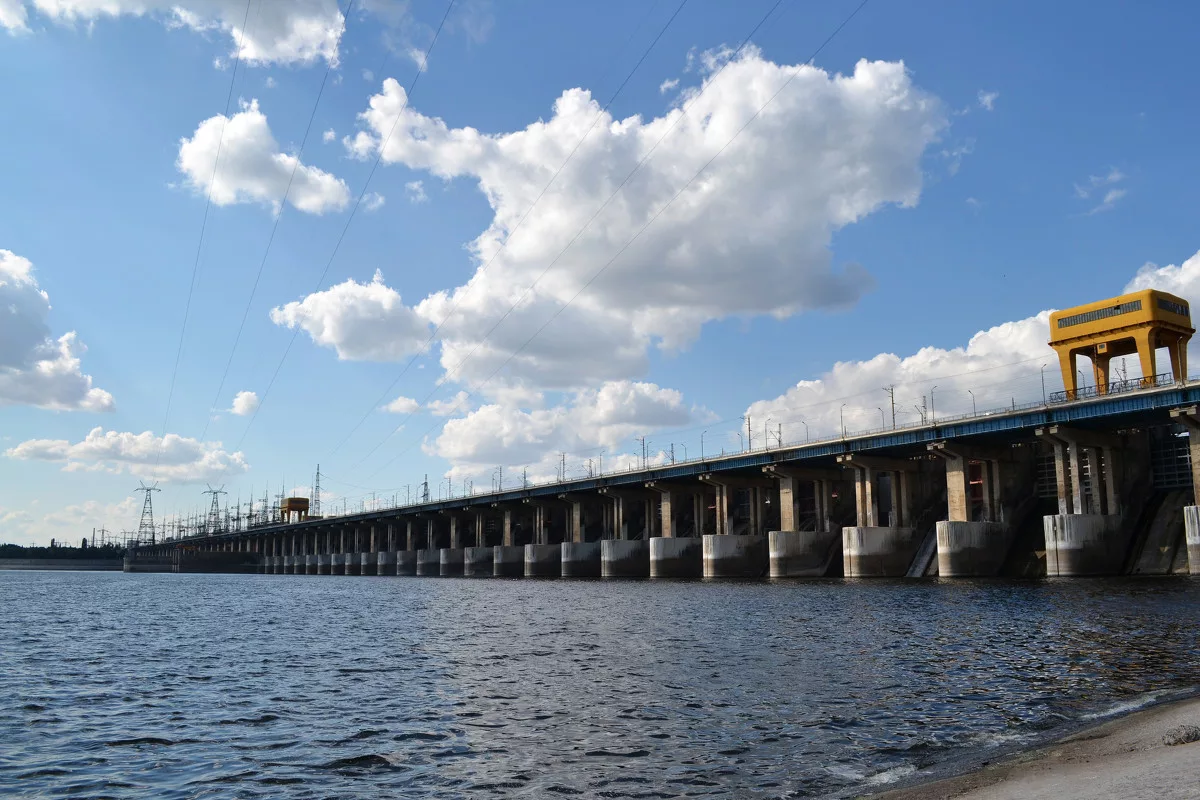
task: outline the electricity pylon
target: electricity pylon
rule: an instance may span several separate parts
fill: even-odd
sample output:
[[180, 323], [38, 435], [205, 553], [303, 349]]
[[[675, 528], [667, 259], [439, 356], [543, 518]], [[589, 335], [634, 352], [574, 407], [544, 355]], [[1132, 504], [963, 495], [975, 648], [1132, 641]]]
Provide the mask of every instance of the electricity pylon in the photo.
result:
[[219, 502], [219, 496], [226, 493], [223, 486], [217, 489], [213, 489], [210, 484], [207, 484], [208, 489], [201, 493], [212, 495], [212, 499], [210, 509], [208, 516], [208, 533], [211, 535], [217, 533], [221, 522]]
[[150, 486], [146, 486], [144, 482], [139, 481], [139, 486], [135, 491], [144, 493], [144, 502], [138, 529], [138, 543], [147, 543], [153, 545], [155, 542], [155, 531], [153, 519], [152, 498], [152, 493], [160, 491], [157, 487], [157, 482]]

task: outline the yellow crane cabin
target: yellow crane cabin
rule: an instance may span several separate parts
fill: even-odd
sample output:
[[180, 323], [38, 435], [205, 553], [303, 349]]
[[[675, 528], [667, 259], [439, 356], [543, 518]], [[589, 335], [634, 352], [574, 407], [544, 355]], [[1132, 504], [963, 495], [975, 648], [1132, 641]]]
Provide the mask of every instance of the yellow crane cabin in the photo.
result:
[[1098, 394], [1106, 394], [1109, 387], [1110, 359], [1137, 353], [1140, 361], [1143, 386], [1153, 386], [1157, 375], [1156, 350], [1162, 346], [1168, 349], [1174, 381], [1185, 381], [1187, 374], [1187, 344], [1195, 331], [1191, 324], [1189, 304], [1186, 300], [1162, 291], [1147, 289], [1117, 297], [1055, 312], [1050, 315], [1051, 339], [1049, 343], [1058, 353], [1067, 399], [1076, 399], [1078, 390], [1076, 365], [1078, 356], [1084, 355], [1091, 359]]

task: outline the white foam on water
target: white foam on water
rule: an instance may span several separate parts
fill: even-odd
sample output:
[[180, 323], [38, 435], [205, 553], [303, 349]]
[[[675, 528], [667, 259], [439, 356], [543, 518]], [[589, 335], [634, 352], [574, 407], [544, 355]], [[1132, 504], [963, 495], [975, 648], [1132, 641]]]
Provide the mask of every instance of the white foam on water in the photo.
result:
[[862, 780], [866, 777], [865, 773], [859, 771], [843, 765], [834, 764], [825, 767], [826, 771], [839, 778], [849, 781], [857, 782]]
[[1106, 709], [1083, 715], [1082, 720], [1097, 720], [1129, 713], [1147, 707], [1166, 695], [1174, 693], [1164, 690], [1157, 690], [1117, 703]]
[[884, 785], [893, 783], [916, 773], [916, 767], [909, 765], [901, 765], [872, 775], [866, 779], [866, 783], [870, 785]]

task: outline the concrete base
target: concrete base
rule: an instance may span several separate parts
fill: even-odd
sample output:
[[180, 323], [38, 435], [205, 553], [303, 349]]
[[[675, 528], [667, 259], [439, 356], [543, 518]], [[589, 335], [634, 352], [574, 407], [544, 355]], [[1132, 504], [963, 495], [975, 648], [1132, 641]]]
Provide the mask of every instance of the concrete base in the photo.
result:
[[762, 535], [705, 535], [702, 540], [703, 554], [703, 578], [760, 578], [767, 574], [768, 566], [768, 548], [767, 537]]
[[317, 574], [318, 566], [318, 555], [307, 555], [305, 561], [306, 564], [305, 569], [305, 574], [313, 575]]
[[1121, 519], [1119, 515], [1078, 514], [1074, 515], [1048, 515], [1043, 518], [1046, 550], [1047, 577], [1066, 576], [1116, 575], [1122, 572], [1129, 542], [1129, 534], [1121, 530]]
[[524, 568], [524, 546], [498, 546], [493, 548], [493, 575], [497, 577], [523, 577], [525, 573]]
[[441, 572], [441, 553], [440, 549], [423, 549], [416, 552], [416, 575], [421, 576], [440, 576]]
[[1006, 524], [991, 522], [938, 521], [936, 525], [938, 556], [938, 576], [943, 577], [992, 577], [998, 575], [1007, 557], [1012, 538], [1011, 531]]
[[1193, 575], [1200, 575], [1200, 506], [1184, 506], [1184, 514], [1189, 573]]
[[524, 577], [560, 577], [562, 573], [561, 544], [541, 545], [528, 544], [524, 549]]
[[768, 533], [769, 573], [771, 578], [802, 577], [822, 577], [828, 574], [833, 548], [840, 543], [841, 537], [838, 531], [772, 531]]
[[467, 577], [492, 577], [494, 573], [494, 555], [492, 547], [469, 547], [463, 549], [463, 575]]
[[905, 577], [920, 545], [913, 528], [899, 527], [846, 527], [842, 530], [844, 571], [845, 577]]
[[396, 575], [395, 562], [395, 552], [384, 551], [377, 554], [377, 570], [376, 574], [383, 576]]
[[377, 575], [378, 553], [365, 552], [361, 554], [360, 571], [360, 575]]
[[703, 547], [700, 538], [676, 538], [654, 537], [649, 540], [650, 578], [699, 578], [703, 576]]
[[601, 573], [601, 542], [582, 543], [576, 542], [564, 542], [561, 546], [561, 577], [599, 577]]
[[293, 574], [301, 575], [306, 574], [307, 568], [307, 555], [302, 555], [300, 556], [293, 556], [293, 566], [291, 572]]
[[601, 575], [606, 578], [640, 578], [649, 577], [649, 542], [645, 540], [602, 540], [601, 545]]
[[451, 577], [464, 575], [464, 548], [444, 548], [440, 550], [440, 575], [444, 577]]
[[345, 568], [346, 554], [331, 554], [331, 575], [345, 575]]
[[331, 570], [331, 556], [327, 554], [317, 556], [317, 574], [322, 575], [329, 575]]
[[282, 556], [282, 568], [281, 570], [282, 574], [293, 574], [294, 569], [293, 558], [292, 556]]
[[362, 553], [349, 553], [345, 554], [345, 575], [360, 575], [362, 566]]
[[395, 574], [399, 576], [412, 576], [416, 575], [417, 565], [417, 551], [398, 551], [396, 554], [396, 569]]

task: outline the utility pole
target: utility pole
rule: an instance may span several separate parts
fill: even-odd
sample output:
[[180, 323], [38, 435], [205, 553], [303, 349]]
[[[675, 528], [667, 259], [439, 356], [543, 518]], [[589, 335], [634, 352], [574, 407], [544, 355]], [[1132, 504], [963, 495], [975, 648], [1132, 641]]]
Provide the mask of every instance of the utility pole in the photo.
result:
[[896, 429], [895, 404], [895, 385], [891, 385], [883, 388], [883, 390], [889, 394], [891, 409], [891, 416], [892, 428]]
[[674, 443], [671, 443], [670, 448], [670, 457], [672, 465], [676, 464], [675, 463]]
[[135, 491], [144, 493], [144, 503], [138, 529], [138, 543], [146, 542], [143, 537], [148, 536], [150, 545], [155, 544], [155, 532], [153, 520], [152, 493], [162, 491], [157, 486], [157, 482], [150, 486], [146, 486], [143, 482], [139, 482], [139, 487]]
[[219, 497], [223, 494], [228, 494], [224, 490], [223, 486], [218, 489], [214, 489], [210, 484], [205, 484], [209, 487], [201, 494], [211, 495], [211, 503], [208, 515], [207, 525], [208, 533], [212, 535], [217, 533], [220, 527], [220, 518]]
[[421, 501], [427, 503], [430, 501], [430, 496], [427, 472], [424, 477], [424, 480], [421, 486], [422, 490]]
[[646, 447], [645, 436], [635, 439], [635, 441], [639, 441], [641, 444], [641, 466], [643, 470], [646, 468]]
[[319, 464], [318, 463], [314, 482], [312, 504], [311, 503], [310, 515], [318, 517], [321, 515], [321, 493], [320, 480], [321, 476]]
[[745, 421], [746, 427], [746, 451], [753, 451], [752, 437], [751, 420], [750, 415], [745, 415], [741, 418]]
[[524, 489], [528, 488], [527, 472], [527, 468], [522, 467], [522, 488]]

